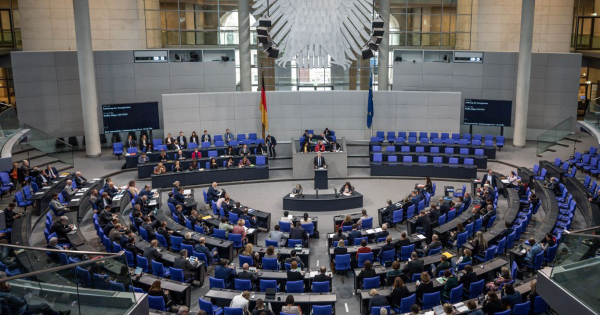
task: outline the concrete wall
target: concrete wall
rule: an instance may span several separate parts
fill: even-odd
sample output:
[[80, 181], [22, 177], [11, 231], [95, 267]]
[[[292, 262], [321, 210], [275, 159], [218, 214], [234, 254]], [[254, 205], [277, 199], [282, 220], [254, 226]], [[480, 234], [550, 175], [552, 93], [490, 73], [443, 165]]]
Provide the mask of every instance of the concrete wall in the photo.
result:
[[[95, 51], [96, 74], [99, 104], [155, 101], [159, 102], [159, 115], [163, 94], [176, 93], [230, 91], [235, 91], [235, 64], [231, 62], [169, 63], [134, 63], [133, 50], [123, 51]], [[76, 52], [59, 51], [55, 52], [11, 52], [19, 122], [31, 125], [55, 137], [80, 136], [84, 135], [83, 128], [79, 77]], [[102, 119], [100, 114], [100, 130], [103, 130]]]
[[[513, 123], [516, 92], [517, 60], [517, 53], [484, 52], [484, 63], [479, 64], [424, 62], [394, 62], [394, 90], [432, 90], [461, 92], [463, 105], [465, 98], [503, 100], [513, 100]], [[537, 53], [532, 55], [532, 66], [528, 118], [527, 138], [533, 140], [544, 131], [552, 127], [571, 116], [576, 117], [580, 69], [581, 65], [581, 54], [557, 54]], [[474, 127], [473, 133], [483, 133], [500, 134], [499, 127]], [[513, 128], [505, 128], [505, 136], [512, 137]], [[468, 132], [468, 126], [462, 126], [462, 132]], [[462, 116], [462, 106], [459, 114]]]
[[[479, 0], [472, 0], [471, 50], [498, 51], [515, 52], [519, 50], [520, 25], [522, 0], [505, 0], [501, 1]], [[533, 52], [561, 52], [566, 53], [570, 51], [571, 32], [573, 15], [574, 0], [536, 0], [534, 23]]]
[[[350, 139], [369, 139], [370, 133], [366, 126], [367, 103], [368, 91], [276, 91], [267, 93], [270, 133], [281, 141], [299, 137], [306, 128], [321, 131], [326, 127], [336, 131], [336, 135]], [[173, 132], [183, 131], [186, 135], [206, 129], [212, 134], [223, 134], [227, 127], [234, 133], [262, 132], [259, 108], [260, 92], [237, 92], [235, 93], [169, 94], [163, 95], [163, 120], [165, 132]], [[460, 114], [461, 102], [460, 93], [448, 92], [433, 92], [383, 91], [374, 93], [374, 110], [373, 129], [385, 131], [415, 131], [458, 132], [460, 127]]]

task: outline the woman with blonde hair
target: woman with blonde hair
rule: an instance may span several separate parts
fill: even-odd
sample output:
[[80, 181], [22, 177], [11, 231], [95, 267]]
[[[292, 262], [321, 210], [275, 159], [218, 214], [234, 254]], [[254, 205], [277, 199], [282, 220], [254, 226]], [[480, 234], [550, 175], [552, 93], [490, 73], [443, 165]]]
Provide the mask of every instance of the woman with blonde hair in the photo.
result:
[[501, 269], [501, 273], [498, 278], [497, 278], [493, 281], [486, 284], [486, 288], [490, 291], [497, 291], [503, 284], [511, 282], [513, 280], [512, 279], [509, 268], [504, 267], [502, 268]]
[[253, 252], [253, 246], [251, 243], [247, 243], [245, 246], [243, 251], [241, 255], [251, 257], [253, 261], [253, 266], [258, 267], [260, 267], [260, 257], [258, 253]]
[[342, 222], [342, 226], [352, 226], [354, 223], [351, 216], [350, 215], [346, 215], [344, 221]]
[[477, 255], [487, 250], [488, 246], [487, 240], [485, 238], [483, 232], [479, 231], [476, 234], [475, 239], [472, 243], [473, 247], [473, 255]]
[[245, 222], [243, 219], [239, 219], [236, 226], [233, 227], [232, 233], [235, 234], [241, 234], [242, 236], [242, 240], [244, 240], [246, 239], [246, 235]]

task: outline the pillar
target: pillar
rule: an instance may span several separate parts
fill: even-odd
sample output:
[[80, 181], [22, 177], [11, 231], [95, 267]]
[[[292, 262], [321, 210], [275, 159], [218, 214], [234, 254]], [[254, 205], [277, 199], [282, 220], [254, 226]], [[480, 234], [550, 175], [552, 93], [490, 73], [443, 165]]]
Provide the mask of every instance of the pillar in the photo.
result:
[[526, 137], [530, 81], [531, 71], [532, 46], [534, 22], [535, 0], [522, 0], [521, 26], [520, 33], [520, 41], [518, 59], [515, 116], [513, 143], [514, 147], [524, 147], [526, 143]]
[[95, 68], [93, 52], [90, 21], [89, 0], [73, 0], [75, 30], [76, 32], [77, 55], [83, 115], [83, 121], [86, 143], [86, 155], [89, 157], [95, 157], [100, 156], [101, 150], [99, 132], [99, 123]]
[[389, 32], [390, 18], [390, 0], [379, 0], [379, 13], [384, 22], [384, 36], [382, 42], [380, 43], [378, 55], [378, 91], [387, 91], [389, 88], [389, 40], [390, 36]]
[[251, 66], [250, 43], [249, 0], [238, 0], [238, 21], [239, 43], [239, 47], [240, 81], [241, 91], [251, 91], [252, 87], [251, 82]]

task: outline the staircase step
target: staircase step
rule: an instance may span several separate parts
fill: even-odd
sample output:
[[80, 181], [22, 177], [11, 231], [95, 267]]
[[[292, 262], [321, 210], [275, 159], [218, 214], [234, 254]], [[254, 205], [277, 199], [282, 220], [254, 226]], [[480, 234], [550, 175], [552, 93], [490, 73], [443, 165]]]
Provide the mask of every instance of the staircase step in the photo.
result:
[[49, 164], [53, 164], [59, 161], [58, 159], [50, 156], [45, 155], [43, 156], [31, 159], [30, 162], [30, 166], [33, 167], [41, 167], [45, 166]]
[[25, 159], [33, 159], [44, 156], [47, 154], [43, 152], [32, 148], [31, 150], [23, 151], [22, 151], [18, 153], [12, 153], [12, 161], [15, 162], [20, 162]]
[[13, 147], [12, 152], [13, 155], [16, 154], [29, 151], [32, 150], [36, 149], [35, 148], [27, 144], [18, 144]]
[[52, 166], [56, 168], [58, 172], [60, 172], [71, 169], [73, 167], [70, 165], [66, 164], [59, 161], [52, 163]]

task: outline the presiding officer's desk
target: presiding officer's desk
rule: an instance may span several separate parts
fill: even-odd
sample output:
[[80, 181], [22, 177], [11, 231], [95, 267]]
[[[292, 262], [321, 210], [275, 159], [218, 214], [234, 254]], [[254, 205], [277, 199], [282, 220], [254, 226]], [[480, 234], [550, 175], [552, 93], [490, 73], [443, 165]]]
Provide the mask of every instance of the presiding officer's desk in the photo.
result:
[[[324, 158], [327, 165], [328, 173], [328, 178], [344, 178], [348, 176], [347, 147], [345, 137], [337, 140], [343, 151], [339, 152], [323, 152], [322, 155]], [[293, 138], [291, 139], [293, 166], [293, 178], [300, 178], [304, 179], [309, 178], [314, 178], [314, 159], [317, 155], [317, 153], [303, 153], [299, 151], [297, 141]]]
[[[309, 257], [310, 251], [308, 248], [302, 248], [302, 250], [296, 250], [296, 256], [302, 261], [303, 265], [302, 267], [310, 269], [310, 261]], [[279, 259], [283, 265], [285, 259], [291, 257], [291, 251], [296, 249], [295, 248], [281, 247], [274, 248], [276, 254], [279, 254]], [[257, 254], [258, 252], [261, 259], [266, 253], [268, 247], [256, 245], [252, 247]]]
[[183, 226], [175, 222], [169, 217], [161, 210], [157, 212], [155, 216], [159, 221], [163, 222], [167, 222], [167, 229], [173, 231], [173, 235], [177, 236], [184, 237], [187, 232], [191, 233], [192, 237], [195, 241], [199, 241], [200, 237], [204, 237], [206, 241], [205, 246], [212, 250], [215, 247], [218, 251], [220, 257], [232, 261], [234, 256], [233, 251], [233, 242], [228, 240], [224, 240], [207, 235], [198, 233]]
[[[335, 314], [335, 305], [337, 301], [336, 293], [330, 293], [307, 293], [293, 294], [295, 305], [300, 306], [303, 314], [311, 314], [313, 304], [314, 305], [331, 305]], [[270, 308], [275, 314], [279, 314], [281, 312], [281, 308], [286, 305], [286, 299], [289, 294], [284, 292], [277, 292], [274, 299], [268, 299], [265, 292], [251, 292], [250, 297], [249, 309], [255, 309], [257, 299], [261, 299], [265, 302], [270, 304]], [[220, 307], [229, 307], [233, 298], [241, 294], [243, 291], [239, 291], [220, 289], [211, 289], [205, 294], [204, 299], [208, 299], [214, 304]]]
[[311, 211], [326, 211], [341, 210], [354, 209], [363, 207], [363, 195], [355, 191], [352, 195], [348, 196], [341, 194], [337, 195], [333, 194], [305, 195], [305, 194], [291, 198], [288, 193], [283, 199], [283, 209], [285, 210], [304, 211], [302, 212]]
[[370, 176], [406, 176], [427, 177], [446, 178], [467, 179], [477, 177], [477, 165], [449, 164], [419, 163], [406, 163], [400, 162], [391, 164], [386, 162], [381, 163], [371, 163], [370, 168]]
[[32, 195], [31, 200], [34, 201], [33, 212], [34, 215], [39, 216], [42, 211], [46, 210], [49, 206], [53, 193], [60, 193], [64, 189], [66, 182], [72, 175], [72, 173], [65, 175], [61, 173], [57, 178], [51, 181], [48, 186], [43, 187], [37, 192]]
[[85, 186], [80, 189], [72, 198], [66, 207], [73, 211], [77, 211], [77, 222], [80, 222], [85, 214], [85, 212], [92, 206], [89, 202], [90, 197], [91, 193], [94, 189], [99, 189], [103, 184], [103, 180], [100, 178], [95, 178], [88, 181]]
[[[160, 163], [159, 162], [149, 162], [142, 164], [138, 164], [138, 177], [141, 179], [148, 178], [152, 176], [155, 168]], [[226, 164], [230, 157], [228, 156], [216, 156], [215, 159], [219, 168], [220, 169], [224, 168]], [[176, 160], [169, 160], [162, 163], [168, 173], [172, 172], [175, 164]], [[188, 170], [192, 162], [191, 158], [179, 161], [181, 166], [182, 170]], [[209, 169], [206, 164], [213, 158], [207, 158], [198, 159], [198, 168], [204, 168]], [[247, 157], [251, 164], [256, 164], [256, 155], [249, 155]], [[244, 158], [241, 156], [232, 156], [236, 167], [241, 159]], [[268, 158], [265, 157], [265, 163], [268, 164]]]
[[175, 181], [179, 181], [182, 186], [198, 185], [216, 182], [227, 182], [251, 180], [265, 179], [269, 179], [269, 168], [265, 165], [259, 166], [252, 166], [225, 168], [221, 168], [214, 170], [203, 170], [175, 172], [169, 172], [159, 175], [152, 175], [152, 187], [159, 188], [165, 188], [172, 187]]

